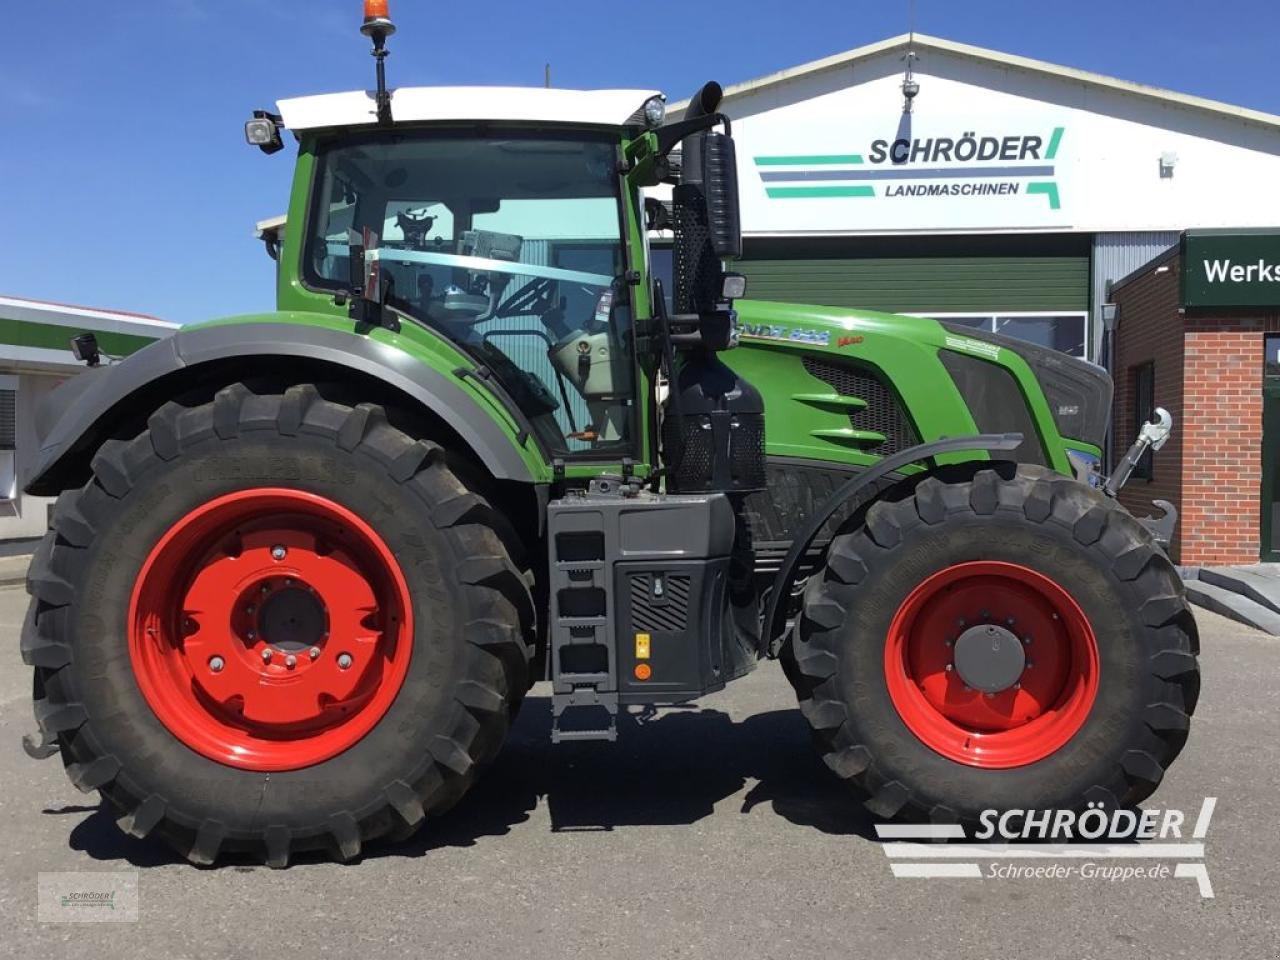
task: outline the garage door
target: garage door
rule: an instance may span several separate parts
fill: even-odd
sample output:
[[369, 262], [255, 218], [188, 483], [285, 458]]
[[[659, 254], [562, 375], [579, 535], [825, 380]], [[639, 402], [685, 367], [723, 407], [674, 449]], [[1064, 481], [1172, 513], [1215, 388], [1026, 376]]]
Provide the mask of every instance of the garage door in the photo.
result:
[[843, 258], [749, 259], [738, 262], [737, 268], [748, 277], [749, 298], [901, 312], [958, 314], [1039, 311], [1086, 311], [1089, 297], [1089, 259], [1084, 256], [1005, 256], [885, 258], [869, 257]]

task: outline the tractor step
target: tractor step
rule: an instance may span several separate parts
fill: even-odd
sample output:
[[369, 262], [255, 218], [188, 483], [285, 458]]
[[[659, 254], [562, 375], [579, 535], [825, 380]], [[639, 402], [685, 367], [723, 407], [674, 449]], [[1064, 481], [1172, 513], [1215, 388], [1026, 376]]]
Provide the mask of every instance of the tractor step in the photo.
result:
[[[588, 687], [580, 687], [567, 694], [553, 694], [551, 738], [553, 743], [572, 741], [617, 741], [617, 693], [601, 693]], [[567, 720], [568, 726], [562, 726]]]

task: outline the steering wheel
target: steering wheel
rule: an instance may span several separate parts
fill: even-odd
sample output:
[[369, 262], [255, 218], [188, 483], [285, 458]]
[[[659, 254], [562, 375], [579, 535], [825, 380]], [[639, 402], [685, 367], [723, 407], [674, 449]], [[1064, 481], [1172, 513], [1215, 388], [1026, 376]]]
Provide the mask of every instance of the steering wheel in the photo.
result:
[[503, 319], [519, 315], [543, 315], [556, 305], [555, 296], [558, 282], [552, 278], [537, 278], [526, 284], [510, 296], [498, 306], [495, 316]]

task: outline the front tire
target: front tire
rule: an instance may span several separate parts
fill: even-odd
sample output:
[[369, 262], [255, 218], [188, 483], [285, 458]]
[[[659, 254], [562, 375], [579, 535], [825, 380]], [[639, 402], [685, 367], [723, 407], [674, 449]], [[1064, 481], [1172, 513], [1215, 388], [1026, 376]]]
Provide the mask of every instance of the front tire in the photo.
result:
[[826, 764], [861, 795], [877, 817], [972, 823], [985, 809], [1082, 809], [1091, 802], [1112, 808], [1134, 804], [1150, 795], [1185, 742], [1199, 689], [1196, 627], [1174, 568], [1139, 523], [1103, 495], [1042, 467], [1005, 465], [950, 480], [928, 477], [901, 499], [876, 502], [859, 522], [832, 539], [824, 567], [809, 579], [800, 620], [781, 655]]
[[166, 404], [134, 439], [108, 441], [95, 455], [91, 480], [59, 497], [49, 532], [33, 558], [27, 586], [33, 598], [23, 632], [23, 657], [36, 668], [36, 717], [44, 731], [56, 733], [69, 776], [82, 791], [99, 790], [130, 835], [157, 834], [194, 863], [209, 864], [226, 853], [282, 867], [298, 852], [318, 850], [348, 861], [375, 837], [406, 835], [459, 800], [500, 747], [512, 712], [528, 686], [528, 645], [533, 613], [527, 585], [505, 550], [491, 506], [450, 468], [443, 448], [392, 428], [379, 407], [328, 402], [309, 384], [262, 396], [234, 384], [197, 408]]

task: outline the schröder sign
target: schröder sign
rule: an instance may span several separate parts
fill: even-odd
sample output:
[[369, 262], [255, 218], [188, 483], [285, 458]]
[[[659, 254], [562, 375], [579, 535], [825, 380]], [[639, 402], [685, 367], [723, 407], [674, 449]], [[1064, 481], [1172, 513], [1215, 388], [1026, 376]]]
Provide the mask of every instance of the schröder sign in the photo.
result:
[[817, 154], [760, 154], [753, 158], [767, 197], [773, 200], [830, 200], [836, 198], [971, 197], [1040, 195], [1049, 210], [1059, 210], [1061, 205], [1057, 160], [1065, 126], [1056, 126], [1042, 134], [1022, 132], [980, 136], [971, 130], [959, 133], [873, 139], [865, 152]]
[[1280, 307], [1280, 227], [1248, 230], [1186, 230], [1181, 239], [1181, 304], [1187, 309], [1214, 308]]

